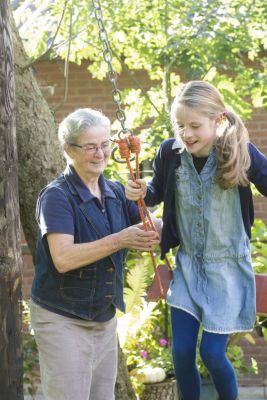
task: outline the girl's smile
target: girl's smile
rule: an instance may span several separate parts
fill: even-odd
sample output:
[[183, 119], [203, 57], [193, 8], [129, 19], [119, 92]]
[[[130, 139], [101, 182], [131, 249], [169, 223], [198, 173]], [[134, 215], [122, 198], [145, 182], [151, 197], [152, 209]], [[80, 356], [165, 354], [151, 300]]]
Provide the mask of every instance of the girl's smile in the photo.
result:
[[216, 138], [216, 132], [218, 125], [218, 123], [215, 118], [214, 120], [207, 117], [203, 114], [195, 111], [195, 110], [181, 104], [182, 105], [178, 105], [176, 113], [176, 119], [179, 130], [179, 134], [186, 147], [187, 151], [192, 154], [199, 157], [204, 157], [209, 155], [211, 149]]

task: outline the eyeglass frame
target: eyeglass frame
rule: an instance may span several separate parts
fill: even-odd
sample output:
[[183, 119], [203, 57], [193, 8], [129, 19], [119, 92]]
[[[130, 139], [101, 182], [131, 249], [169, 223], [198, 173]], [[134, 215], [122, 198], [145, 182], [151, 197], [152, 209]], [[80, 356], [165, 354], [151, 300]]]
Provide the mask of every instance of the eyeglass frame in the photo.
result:
[[79, 145], [74, 143], [66, 143], [70, 146], [71, 146], [83, 149], [84, 152], [90, 154], [95, 154], [101, 149], [104, 154], [108, 153], [110, 150], [110, 140], [104, 141], [101, 145], [97, 146], [93, 144], [88, 143], [83, 145]]

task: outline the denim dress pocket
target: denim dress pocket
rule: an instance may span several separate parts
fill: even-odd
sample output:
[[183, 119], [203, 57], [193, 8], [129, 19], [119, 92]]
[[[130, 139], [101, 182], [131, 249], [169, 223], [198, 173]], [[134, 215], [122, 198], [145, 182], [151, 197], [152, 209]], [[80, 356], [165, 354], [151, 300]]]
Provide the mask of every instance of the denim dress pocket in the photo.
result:
[[60, 289], [62, 297], [72, 301], [87, 301], [93, 297], [95, 292], [96, 286], [96, 267], [87, 267], [73, 271], [68, 272], [63, 274], [60, 281]]
[[189, 172], [179, 168], [175, 171], [176, 191], [178, 201], [184, 201], [188, 202], [189, 201], [191, 202], [192, 197], [190, 185], [190, 177]]

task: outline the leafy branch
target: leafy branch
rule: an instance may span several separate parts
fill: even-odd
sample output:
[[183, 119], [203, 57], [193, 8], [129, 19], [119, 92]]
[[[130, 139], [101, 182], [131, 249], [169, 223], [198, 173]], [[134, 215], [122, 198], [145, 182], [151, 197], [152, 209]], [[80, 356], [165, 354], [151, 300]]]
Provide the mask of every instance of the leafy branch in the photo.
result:
[[31, 67], [31, 66], [37, 62], [45, 59], [50, 55], [54, 48], [54, 44], [58, 34], [63, 21], [66, 9], [68, 4], [68, 0], [66, 0], [64, 5], [60, 20], [57, 26], [55, 33], [53, 37], [50, 45], [45, 52], [35, 59], [33, 59], [21, 69], [24, 71]]

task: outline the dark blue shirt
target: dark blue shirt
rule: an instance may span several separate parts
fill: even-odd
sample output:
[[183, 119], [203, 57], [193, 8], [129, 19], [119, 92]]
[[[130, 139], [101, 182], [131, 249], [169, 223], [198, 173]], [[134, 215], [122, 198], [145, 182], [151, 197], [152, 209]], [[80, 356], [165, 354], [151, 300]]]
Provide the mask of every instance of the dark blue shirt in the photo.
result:
[[[154, 175], [151, 181], [148, 185], [148, 189], [145, 201], [148, 206], [154, 206], [164, 201], [163, 214], [163, 226], [161, 244], [161, 258], [163, 259], [165, 255], [170, 249], [179, 245], [180, 241], [176, 224], [176, 219], [174, 193], [174, 177], [175, 169], [179, 167], [180, 163], [180, 155], [176, 146], [174, 146], [175, 138], [164, 140], [159, 148], [153, 164]], [[251, 159], [251, 165], [248, 174], [249, 180], [254, 184], [261, 194], [267, 197], [267, 159], [253, 144], [249, 143], [249, 152]], [[250, 186], [244, 187], [239, 186], [239, 191], [242, 215], [245, 229], [249, 238], [251, 237], [251, 227], [254, 221], [254, 211], [252, 195]]]

